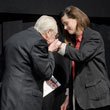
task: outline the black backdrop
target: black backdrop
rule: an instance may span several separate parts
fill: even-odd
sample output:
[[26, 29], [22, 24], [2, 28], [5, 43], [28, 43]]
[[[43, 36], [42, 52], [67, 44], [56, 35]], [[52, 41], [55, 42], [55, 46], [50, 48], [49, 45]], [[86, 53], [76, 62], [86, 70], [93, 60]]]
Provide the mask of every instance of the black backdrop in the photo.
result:
[[[2, 48], [4, 43], [10, 36], [31, 26], [33, 26], [37, 19], [43, 14], [47, 14], [52, 16], [57, 20], [59, 28], [60, 37], [59, 39], [63, 41], [63, 38], [61, 32], [61, 28], [60, 19], [58, 15], [62, 9], [63, 9], [67, 6], [73, 4], [77, 6], [82, 9], [85, 13], [87, 13], [91, 20], [92, 23], [90, 27], [98, 31], [102, 34], [105, 44], [105, 51], [109, 78], [110, 76], [110, 30], [110, 9], [109, 4], [110, 4], [109, 0], [41, 0], [0, 0], [0, 53], [2, 52], [3, 48]], [[54, 76], [59, 80], [62, 85], [62, 86], [44, 98], [43, 105], [43, 110], [60, 110], [60, 106], [63, 102], [65, 97], [64, 92], [65, 94], [65, 88], [68, 82], [69, 78], [69, 63], [70, 63], [68, 59], [62, 57], [56, 53], [54, 53], [54, 55], [56, 62], [56, 67], [54, 72]]]
[[16, 13], [33, 14], [43, 14], [58, 15], [60, 11], [64, 9], [65, 7], [69, 5], [73, 5], [77, 6], [82, 10], [87, 13], [88, 16], [93, 17], [110, 17], [110, 13], [109, 15], [110, 9], [110, 0], [0, 0], [0, 12], [9, 13]]

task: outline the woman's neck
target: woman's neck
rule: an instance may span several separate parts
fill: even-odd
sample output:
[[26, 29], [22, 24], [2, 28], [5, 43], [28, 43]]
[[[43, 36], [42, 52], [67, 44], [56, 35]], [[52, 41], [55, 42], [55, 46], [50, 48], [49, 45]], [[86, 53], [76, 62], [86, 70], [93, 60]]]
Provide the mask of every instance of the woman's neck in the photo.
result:
[[82, 27], [82, 29], [78, 28], [80, 29], [77, 29], [76, 34], [76, 36], [78, 36], [82, 34], [84, 30]]
[[76, 36], [80, 36], [83, 32], [84, 31], [77, 31], [76, 34]]

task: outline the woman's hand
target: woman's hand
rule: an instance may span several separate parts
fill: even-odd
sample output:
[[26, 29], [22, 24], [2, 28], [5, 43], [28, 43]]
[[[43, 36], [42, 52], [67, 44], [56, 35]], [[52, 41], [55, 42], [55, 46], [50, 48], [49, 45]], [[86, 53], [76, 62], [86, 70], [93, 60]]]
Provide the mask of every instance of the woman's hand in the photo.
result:
[[61, 110], [67, 110], [69, 102], [69, 96], [67, 95], [65, 100], [63, 104], [61, 106]]
[[61, 44], [61, 42], [57, 39], [49, 45], [48, 50], [52, 52], [53, 52], [57, 51], [59, 47]]

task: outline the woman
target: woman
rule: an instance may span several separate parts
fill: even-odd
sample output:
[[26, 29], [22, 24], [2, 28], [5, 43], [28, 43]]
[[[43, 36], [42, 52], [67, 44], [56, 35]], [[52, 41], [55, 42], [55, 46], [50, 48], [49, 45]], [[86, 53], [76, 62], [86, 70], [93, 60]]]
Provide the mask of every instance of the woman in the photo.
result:
[[[64, 37], [66, 43], [63, 43], [59, 41], [54, 43], [55, 46], [54, 46], [53, 50], [54, 52], [57, 47], [58, 49], [58, 51], [57, 52], [63, 56], [69, 58], [72, 62], [73, 72], [72, 70], [73, 76], [73, 102], [74, 104], [74, 99], [75, 101], [75, 105], [73, 104], [74, 105], [73, 109], [80, 110], [105, 110], [110, 109], [109, 107], [110, 103], [110, 82], [108, 78], [106, 67], [105, 56], [104, 44], [103, 40], [101, 36], [97, 31], [93, 30], [89, 27], [88, 26], [90, 22], [90, 21], [87, 15], [78, 8], [74, 6], [69, 6], [62, 12], [61, 17], [61, 21], [64, 26], [64, 30], [68, 33]], [[61, 107], [61, 110], [67, 110], [69, 101], [69, 95], [71, 95], [67, 93], [67, 96], [64, 102]]]

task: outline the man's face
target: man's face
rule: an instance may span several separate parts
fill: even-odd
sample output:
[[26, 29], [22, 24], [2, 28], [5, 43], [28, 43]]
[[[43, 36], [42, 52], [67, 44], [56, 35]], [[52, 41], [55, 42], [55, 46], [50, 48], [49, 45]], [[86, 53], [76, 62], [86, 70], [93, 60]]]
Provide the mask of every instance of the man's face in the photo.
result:
[[55, 30], [49, 30], [47, 36], [47, 41], [49, 45], [55, 40], [58, 34], [58, 29], [57, 24]]

